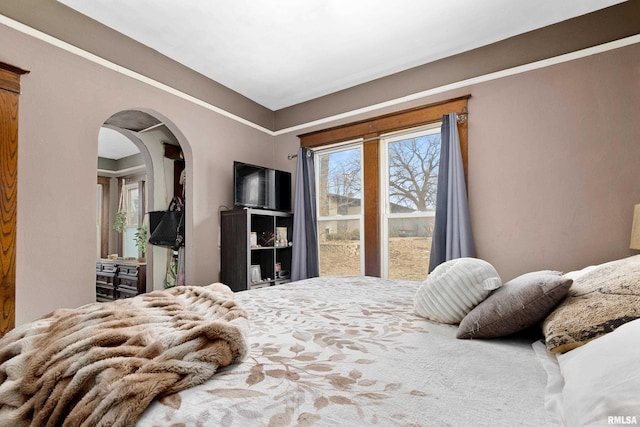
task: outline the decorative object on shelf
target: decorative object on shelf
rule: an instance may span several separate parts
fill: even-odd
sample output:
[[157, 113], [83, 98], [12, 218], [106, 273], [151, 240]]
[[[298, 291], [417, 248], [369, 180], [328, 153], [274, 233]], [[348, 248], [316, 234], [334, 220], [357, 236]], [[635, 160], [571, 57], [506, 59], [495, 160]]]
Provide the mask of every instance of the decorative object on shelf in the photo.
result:
[[250, 235], [250, 247], [253, 248], [257, 247], [258, 246], [257, 239], [257, 232], [251, 232]]
[[289, 279], [290, 277], [290, 272], [286, 270], [280, 270], [276, 275], [277, 278], [280, 279]]
[[184, 207], [184, 203], [180, 197], [174, 197], [170, 203], [167, 211], [160, 211], [150, 212], [150, 224], [152, 231], [148, 242], [153, 245], [170, 247], [176, 250], [185, 244]]
[[260, 265], [251, 265], [251, 276], [250, 274], [251, 279], [251, 283], [258, 283], [262, 281], [261, 269]]
[[276, 239], [275, 246], [278, 247], [286, 247], [288, 244], [287, 227], [276, 227]]
[[265, 231], [261, 233], [259, 240], [259, 246], [264, 247], [269, 247], [274, 246], [274, 239], [275, 241], [274, 233], [270, 231]]

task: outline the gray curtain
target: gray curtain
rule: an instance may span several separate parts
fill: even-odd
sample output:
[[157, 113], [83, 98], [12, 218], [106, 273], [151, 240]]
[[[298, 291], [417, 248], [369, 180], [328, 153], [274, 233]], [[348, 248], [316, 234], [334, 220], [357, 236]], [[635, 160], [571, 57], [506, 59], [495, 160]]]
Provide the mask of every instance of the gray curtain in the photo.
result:
[[319, 267], [318, 246], [315, 180], [314, 161], [312, 153], [309, 149], [302, 147], [298, 150], [297, 161], [296, 182], [292, 247], [292, 256], [291, 279], [293, 281], [319, 276]]
[[442, 263], [449, 260], [464, 257], [475, 257], [475, 249], [471, 230], [466, 186], [457, 125], [457, 116], [455, 112], [444, 116], [441, 131], [441, 148], [438, 177], [435, 221], [429, 267], [429, 272]]

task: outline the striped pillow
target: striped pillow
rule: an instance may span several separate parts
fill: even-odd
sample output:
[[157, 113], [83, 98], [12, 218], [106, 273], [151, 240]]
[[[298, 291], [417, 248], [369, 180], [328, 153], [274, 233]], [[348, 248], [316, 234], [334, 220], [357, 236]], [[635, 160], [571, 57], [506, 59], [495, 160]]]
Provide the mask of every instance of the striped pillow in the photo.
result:
[[417, 315], [442, 323], [453, 324], [459, 323], [472, 309], [489, 295], [490, 291], [501, 286], [502, 282], [494, 267], [488, 262], [474, 258], [458, 258], [441, 264], [433, 270], [419, 288], [414, 298], [414, 307]]

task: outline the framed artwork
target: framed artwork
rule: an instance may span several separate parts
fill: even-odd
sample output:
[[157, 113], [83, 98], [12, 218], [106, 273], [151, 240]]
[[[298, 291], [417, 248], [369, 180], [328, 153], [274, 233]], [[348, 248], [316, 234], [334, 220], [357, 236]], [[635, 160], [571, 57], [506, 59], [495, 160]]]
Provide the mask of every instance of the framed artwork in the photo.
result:
[[251, 265], [250, 270], [250, 279], [251, 283], [258, 283], [262, 281], [260, 265]]

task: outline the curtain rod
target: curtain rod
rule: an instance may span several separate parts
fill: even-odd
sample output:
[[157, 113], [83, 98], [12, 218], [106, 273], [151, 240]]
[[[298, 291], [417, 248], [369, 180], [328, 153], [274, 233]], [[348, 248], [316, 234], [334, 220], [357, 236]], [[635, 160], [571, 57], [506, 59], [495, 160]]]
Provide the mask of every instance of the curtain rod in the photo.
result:
[[[457, 114], [457, 121], [458, 125], [462, 124], [466, 122], [468, 118], [468, 113], [465, 107], [462, 112]], [[354, 141], [350, 144], [359, 144], [372, 141], [378, 140], [384, 137], [389, 134], [384, 134], [378, 136], [365, 139], [359, 139], [356, 141]], [[415, 128], [411, 128], [404, 131], [395, 132], [394, 135], [401, 135], [405, 133], [411, 133], [415, 132]], [[287, 159], [291, 160], [298, 157], [298, 154], [287, 154]], [[336, 144], [341, 144], [340, 142]]]

